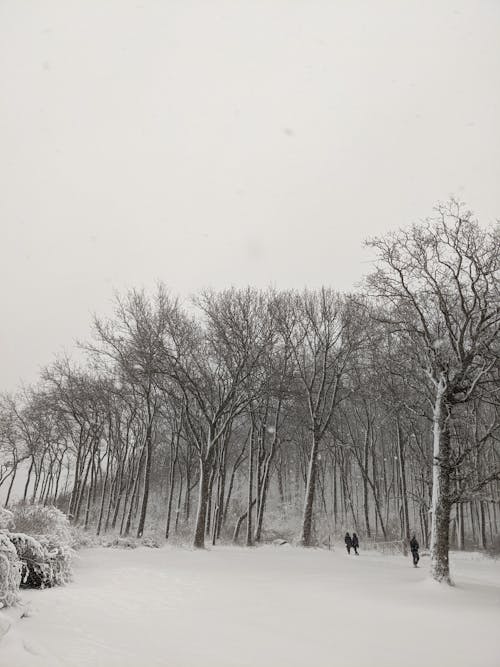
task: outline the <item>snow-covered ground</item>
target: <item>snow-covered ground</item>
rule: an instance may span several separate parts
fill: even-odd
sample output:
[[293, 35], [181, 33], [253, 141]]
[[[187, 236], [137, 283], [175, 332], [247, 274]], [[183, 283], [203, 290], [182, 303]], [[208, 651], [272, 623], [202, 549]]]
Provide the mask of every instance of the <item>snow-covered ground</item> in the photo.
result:
[[20, 621], [0, 642], [0, 666], [5, 667], [91, 667], [165, 666], [236, 667], [240, 666], [337, 667], [498, 667], [500, 663], [500, 562], [477, 556], [453, 555], [453, 574], [458, 586], [451, 588], [434, 584], [428, 578], [428, 559], [422, 558], [420, 568], [414, 569], [407, 558], [367, 553], [350, 557], [340, 548], [335, 551], [307, 550], [283, 546], [251, 549], [218, 547], [202, 552], [176, 548], [124, 550], [97, 548], [80, 552], [75, 566], [75, 582], [64, 588], [23, 593], [24, 602], [31, 601], [32, 615]]

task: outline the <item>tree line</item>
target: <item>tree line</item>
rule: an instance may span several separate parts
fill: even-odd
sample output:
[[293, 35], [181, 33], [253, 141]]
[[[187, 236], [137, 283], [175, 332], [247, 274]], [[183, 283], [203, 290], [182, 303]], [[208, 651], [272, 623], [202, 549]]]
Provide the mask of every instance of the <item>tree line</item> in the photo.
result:
[[61, 358], [44, 369], [37, 384], [0, 398], [0, 484], [8, 506], [17, 475], [23, 476], [23, 500], [56, 505], [70, 515], [72, 522], [100, 534], [111, 531], [139, 536], [160, 525], [165, 538], [189, 529], [196, 548], [229, 536], [250, 545], [294, 527], [303, 546], [325, 541], [352, 525], [369, 540], [408, 540], [415, 531], [431, 550], [432, 574], [438, 581], [449, 581], [448, 551], [451, 543], [460, 549], [471, 543], [484, 547], [497, 536], [500, 519], [500, 380], [499, 227], [483, 228], [463, 206], [453, 200], [437, 207], [433, 218], [366, 243], [376, 252], [375, 266], [359, 293], [341, 294], [327, 287], [317, 290], [234, 289], [202, 292], [184, 304], [160, 284], [153, 296], [136, 289], [116, 298], [113, 316], [94, 319], [90, 339], [79, 344], [86, 354], [83, 365]]

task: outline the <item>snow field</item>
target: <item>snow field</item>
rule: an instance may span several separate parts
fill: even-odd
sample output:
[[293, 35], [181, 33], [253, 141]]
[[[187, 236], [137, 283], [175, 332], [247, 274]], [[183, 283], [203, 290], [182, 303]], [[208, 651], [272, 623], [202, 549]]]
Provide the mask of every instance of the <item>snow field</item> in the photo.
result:
[[498, 667], [500, 663], [500, 562], [483, 559], [470, 559], [459, 554], [452, 556], [452, 572], [459, 585], [453, 588], [438, 585], [428, 580], [428, 559], [423, 558], [418, 569], [412, 567], [409, 559], [363, 551], [359, 557], [348, 556], [340, 546], [334, 551], [285, 547], [236, 548], [220, 546], [203, 551], [175, 548], [123, 550], [99, 548], [84, 550], [75, 563], [75, 581], [66, 587], [22, 593], [25, 602], [31, 601], [32, 616], [21, 620], [0, 644], [0, 667], [119, 667], [137, 666], [202, 667], [332, 667], [417, 667]]

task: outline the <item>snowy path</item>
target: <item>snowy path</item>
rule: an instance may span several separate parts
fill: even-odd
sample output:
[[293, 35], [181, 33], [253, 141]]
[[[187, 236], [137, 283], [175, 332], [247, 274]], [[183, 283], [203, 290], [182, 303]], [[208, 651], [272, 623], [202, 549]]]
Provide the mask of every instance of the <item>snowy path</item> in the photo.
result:
[[0, 667], [86, 667], [147, 667], [151, 666], [192, 667], [310, 667], [417, 667], [498, 667], [500, 663], [500, 563], [480, 558], [455, 558], [453, 571], [459, 585], [452, 589], [438, 586], [427, 580], [427, 563], [415, 571], [404, 558], [365, 553], [357, 558], [338, 551], [303, 550], [286, 547], [266, 547], [250, 550], [219, 546], [204, 553], [175, 548], [124, 550], [98, 548], [81, 552], [75, 568], [75, 582], [64, 588], [24, 593], [25, 600], [31, 600], [34, 614], [18, 624], [9, 641], [0, 643]]

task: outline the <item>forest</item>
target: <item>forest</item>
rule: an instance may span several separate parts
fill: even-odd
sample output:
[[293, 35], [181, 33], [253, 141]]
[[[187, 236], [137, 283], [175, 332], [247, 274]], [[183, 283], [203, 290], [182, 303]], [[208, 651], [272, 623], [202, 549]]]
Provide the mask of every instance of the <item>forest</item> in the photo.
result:
[[498, 539], [500, 520], [500, 251], [500, 228], [480, 226], [472, 213], [455, 200], [437, 206], [432, 218], [367, 242], [376, 259], [358, 291], [344, 295], [331, 288], [292, 290], [250, 288], [200, 291], [188, 301], [180, 301], [161, 283], [153, 295], [137, 289], [116, 296], [113, 316], [94, 318], [90, 334], [78, 343], [78, 362], [62, 357], [45, 367], [36, 383], [0, 398], [0, 488], [7, 508], [15, 502], [51, 504], [68, 514], [72, 523], [92, 533], [191, 541], [197, 549], [223, 540], [249, 545], [280, 539], [306, 546], [325, 545], [340, 539], [346, 530], [356, 530], [364, 543], [398, 543], [405, 549], [413, 532], [430, 551], [432, 577], [449, 582], [449, 549], [488, 548]]

